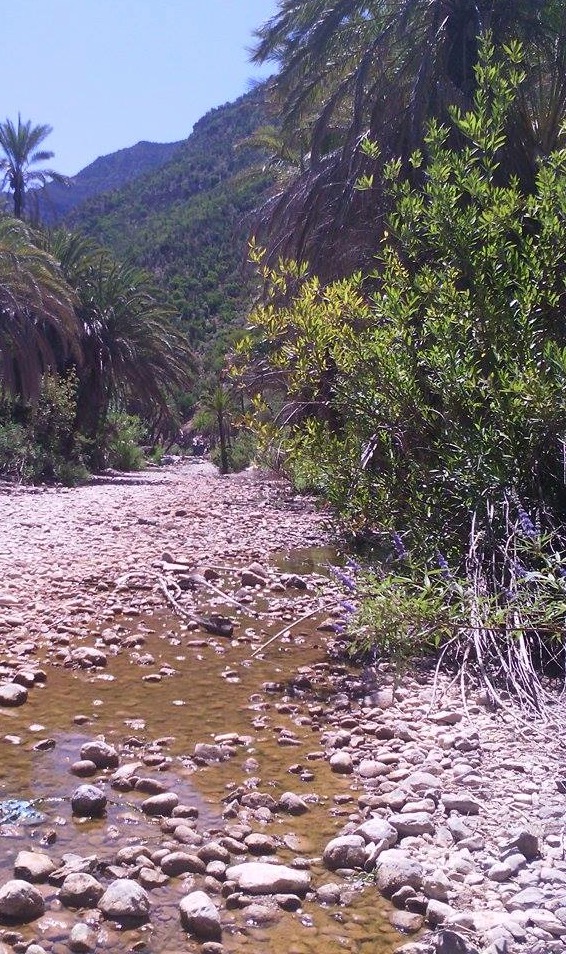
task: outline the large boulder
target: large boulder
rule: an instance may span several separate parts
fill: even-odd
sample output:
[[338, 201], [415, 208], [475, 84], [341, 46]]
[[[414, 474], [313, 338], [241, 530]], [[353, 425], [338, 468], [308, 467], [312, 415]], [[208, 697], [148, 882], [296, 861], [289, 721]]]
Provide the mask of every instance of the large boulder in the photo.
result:
[[183, 928], [199, 940], [204, 941], [220, 941], [222, 932], [219, 913], [215, 905], [205, 892], [198, 890], [187, 895], [180, 901], [180, 915]]
[[273, 864], [266, 862], [246, 862], [241, 864], [229, 867], [226, 872], [226, 880], [235, 882], [239, 889], [250, 894], [258, 895], [267, 894], [296, 894], [302, 897], [310, 887], [310, 875], [306, 872], [286, 866]]
[[147, 892], [135, 881], [128, 879], [119, 879], [111, 883], [98, 902], [98, 907], [106, 917], [119, 921], [135, 920], [139, 921], [146, 920], [149, 914], [149, 898]]
[[0, 889], [0, 920], [21, 924], [30, 922], [43, 915], [45, 910], [45, 903], [40, 891], [27, 881], [19, 879], [14, 879], [3, 885]]

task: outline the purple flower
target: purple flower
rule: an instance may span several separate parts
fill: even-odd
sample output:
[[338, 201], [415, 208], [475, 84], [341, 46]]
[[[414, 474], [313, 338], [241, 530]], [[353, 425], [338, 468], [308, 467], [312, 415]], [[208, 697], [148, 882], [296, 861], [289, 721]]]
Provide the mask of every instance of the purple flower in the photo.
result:
[[360, 564], [356, 561], [353, 558], [349, 557], [346, 562], [347, 567], [354, 573], [360, 572], [362, 568]]
[[401, 560], [406, 558], [407, 552], [402, 540], [399, 534], [396, 531], [391, 534], [392, 545], [397, 557]]
[[345, 600], [340, 602], [340, 605], [342, 609], [346, 614], [351, 615], [355, 614], [357, 611], [357, 607], [350, 601]]
[[518, 513], [519, 521], [523, 535], [531, 539], [536, 539], [538, 536], [536, 529], [530, 517], [521, 505], [518, 505]]
[[336, 578], [344, 587], [352, 592], [355, 592], [357, 588], [356, 582], [348, 572], [337, 567], [333, 567], [331, 571]]
[[452, 575], [447, 561], [444, 555], [439, 551], [436, 552], [436, 558], [437, 564], [441, 572], [441, 576], [445, 579], [450, 579]]

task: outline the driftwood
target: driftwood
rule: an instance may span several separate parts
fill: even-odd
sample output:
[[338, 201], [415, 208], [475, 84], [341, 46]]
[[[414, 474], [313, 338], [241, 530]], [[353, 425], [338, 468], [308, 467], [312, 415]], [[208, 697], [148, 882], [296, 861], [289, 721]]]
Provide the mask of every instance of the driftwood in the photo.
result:
[[194, 623], [206, 631], [214, 635], [225, 637], [231, 637], [233, 633], [234, 627], [233, 621], [218, 614], [212, 614], [208, 616], [203, 616], [190, 611], [181, 605], [176, 597], [180, 594], [181, 590], [176, 583], [174, 584], [177, 591], [176, 596], [172, 593], [165, 578], [161, 576], [159, 578], [159, 585], [167, 600], [174, 609], [176, 613]]

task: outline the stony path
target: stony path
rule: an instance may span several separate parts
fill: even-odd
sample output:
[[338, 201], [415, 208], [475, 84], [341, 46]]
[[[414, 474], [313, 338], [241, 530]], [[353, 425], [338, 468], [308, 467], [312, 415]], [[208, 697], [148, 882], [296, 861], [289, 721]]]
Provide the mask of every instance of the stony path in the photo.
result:
[[[329, 700], [324, 708], [306, 698], [301, 704], [320, 757], [327, 761], [338, 782], [333, 814], [344, 819], [343, 831], [325, 847], [325, 867], [341, 878], [366, 870], [384, 896], [393, 900], [392, 922], [407, 933], [430, 931], [402, 948], [408, 954], [554, 954], [566, 950], [566, 863], [564, 852], [566, 769], [562, 739], [564, 707], [558, 699], [549, 723], [523, 723], [512, 713], [491, 713], [480, 693], [463, 705], [457, 691], [442, 677], [433, 701], [430, 673], [407, 675], [397, 685], [385, 662], [362, 682], [332, 666], [327, 673]], [[77, 664], [97, 665], [96, 659], [74, 656], [75, 644], [93, 625], [162, 608], [165, 603], [155, 581], [176, 568], [264, 565], [275, 551], [326, 543], [328, 536], [319, 512], [306, 501], [295, 499], [282, 483], [267, 481], [254, 473], [222, 479], [207, 464], [191, 463], [71, 490], [0, 489], [0, 635], [3, 647], [4, 705], [11, 705], [27, 682], [20, 665], [37, 651]], [[226, 898], [232, 881], [246, 904], [246, 878], [273, 876], [274, 872], [224, 864], [225, 849], [213, 857], [202, 837], [197, 851], [201, 867], [212, 865], [209, 884], [219, 883]], [[199, 924], [211, 954], [219, 953], [219, 915], [210, 897], [197, 890], [181, 910], [181, 922], [198, 936]], [[122, 904], [146, 905], [139, 881], [127, 880], [131, 897], [97, 897], [98, 909], [109, 916]], [[243, 800], [233, 808], [238, 821], [256, 811], [267, 824], [270, 810], [292, 812], [293, 807], [271, 805], [269, 794], [258, 792], [255, 809]], [[44, 858], [20, 858], [18, 878], [25, 884], [54, 876], [36, 871]], [[274, 578], [249, 582], [255, 597], [272, 601], [284, 587]], [[19, 888], [15, 898], [0, 887], [0, 918], [28, 892], [30, 905], [42, 906], [35, 893]], [[342, 902], [341, 882], [323, 885], [315, 898], [324, 905]], [[145, 877], [149, 886], [163, 875], [162, 857]], [[95, 886], [83, 880], [66, 886], [76, 894]], [[288, 875], [300, 896], [302, 892], [298, 870]], [[310, 609], [309, 595], [296, 603], [297, 612]], [[281, 604], [279, 618], [289, 619], [289, 607]], [[302, 672], [306, 684], [321, 674]], [[279, 897], [289, 894], [277, 880]], [[27, 954], [41, 954], [24, 945]]]
[[263, 560], [274, 551], [317, 544], [325, 539], [319, 514], [301, 502], [298, 509], [283, 483], [262, 480], [252, 472], [222, 479], [207, 463], [187, 463], [126, 478], [110, 478], [76, 489], [0, 488], [0, 632], [15, 640], [47, 634], [49, 625], [60, 625], [83, 615], [116, 614], [121, 610], [120, 579], [126, 609], [153, 602], [142, 588], [136, 598], [135, 578], [155, 577], [165, 551], [194, 565], [214, 562], [239, 564], [256, 559]]

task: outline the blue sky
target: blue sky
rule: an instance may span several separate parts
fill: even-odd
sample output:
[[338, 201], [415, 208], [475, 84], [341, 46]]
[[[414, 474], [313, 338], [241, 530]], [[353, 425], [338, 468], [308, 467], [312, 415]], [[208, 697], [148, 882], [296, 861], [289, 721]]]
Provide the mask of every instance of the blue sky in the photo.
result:
[[21, 118], [51, 125], [54, 131], [44, 145], [56, 154], [51, 167], [71, 176], [99, 156], [144, 140], [167, 142], [186, 138], [197, 120], [210, 109], [246, 93], [251, 80], [269, 75], [248, 63], [253, 30], [276, 12], [277, 0], [12, 0], [2, 11], [2, 54], [0, 58], [0, 120]]

